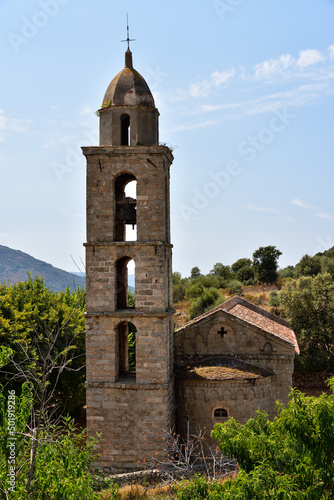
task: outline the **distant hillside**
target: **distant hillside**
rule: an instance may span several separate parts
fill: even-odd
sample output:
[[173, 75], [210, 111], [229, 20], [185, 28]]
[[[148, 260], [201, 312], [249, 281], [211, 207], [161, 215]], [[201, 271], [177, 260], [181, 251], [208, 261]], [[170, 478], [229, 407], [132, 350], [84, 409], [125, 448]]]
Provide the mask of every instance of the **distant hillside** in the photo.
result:
[[54, 267], [50, 264], [34, 258], [29, 255], [18, 250], [14, 250], [4, 246], [0, 245], [0, 283], [9, 281], [13, 283], [26, 280], [28, 271], [33, 278], [37, 275], [43, 279], [47, 287], [54, 291], [63, 291], [68, 285], [72, 290], [78, 287], [85, 287], [85, 278], [62, 270]]

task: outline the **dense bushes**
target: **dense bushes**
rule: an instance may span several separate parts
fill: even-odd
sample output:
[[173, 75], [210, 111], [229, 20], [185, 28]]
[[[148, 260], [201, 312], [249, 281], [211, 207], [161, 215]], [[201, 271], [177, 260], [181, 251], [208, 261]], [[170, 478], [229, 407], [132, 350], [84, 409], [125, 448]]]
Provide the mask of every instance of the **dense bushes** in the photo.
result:
[[[30, 276], [27, 281], [14, 284], [0, 285], [0, 345], [13, 349], [13, 361], [0, 372], [0, 384], [6, 387], [9, 381], [12, 389], [19, 393], [23, 380], [35, 378], [41, 380], [43, 369], [49, 355], [52, 354], [53, 366], [49, 374], [48, 381], [50, 387], [55, 387], [53, 405], [59, 405], [60, 411], [64, 410], [74, 412], [78, 412], [85, 402], [85, 390], [84, 386], [85, 376], [85, 323], [84, 319], [85, 299], [85, 292], [82, 288], [73, 293], [68, 289], [62, 292], [51, 292], [44, 284], [42, 278], [36, 277], [32, 280]], [[61, 360], [66, 364], [62, 368], [60, 365]]]
[[[71, 417], [60, 418], [57, 423], [50, 423], [50, 414], [43, 412], [36, 412], [34, 408], [34, 393], [32, 383], [25, 382], [20, 391], [20, 395], [10, 386], [5, 390], [0, 385], [0, 499], [27, 500], [31, 497], [35, 500], [43, 500], [47, 498], [54, 500], [75, 500], [81, 498], [92, 500], [99, 498], [91, 487], [92, 475], [89, 471], [93, 458], [94, 439], [86, 440], [86, 432], [77, 430]], [[10, 349], [2, 347], [0, 351], [0, 367], [5, 366], [12, 354]]]
[[298, 280], [289, 282], [285, 288], [280, 292], [280, 303], [279, 312], [291, 321], [291, 328], [295, 331], [301, 352], [301, 355], [296, 358], [296, 365], [299, 370], [310, 371], [334, 371], [334, 284], [331, 274], [319, 274], [314, 277], [302, 277]]

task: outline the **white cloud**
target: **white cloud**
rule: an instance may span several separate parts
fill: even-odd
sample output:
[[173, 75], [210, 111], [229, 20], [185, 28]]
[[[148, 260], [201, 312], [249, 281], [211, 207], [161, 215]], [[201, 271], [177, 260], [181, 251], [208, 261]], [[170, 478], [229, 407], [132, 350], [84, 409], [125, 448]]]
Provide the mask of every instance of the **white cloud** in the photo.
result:
[[211, 88], [210, 82], [205, 80], [197, 83], [193, 83], [189, 85], [189, 88], [188, 95], [196, 99], [198, 98], [205, 97], [208, 95]]
[[308, 50], [303, 50], [299, 52], [299, 58], [297, 61], [297, 66], [302, 67], [306, 67], [315, 64], [319, 62], [323, 62], [325, 59], [321, 52], [321, 51], [313, 49], [306, 49]]
[[11, 131], [16, 132], [22, 132], [26, 131], [28, 126], [32, 123], [34, 123], [30, 120], [24, 119], [9, 118], [5, 113], [3, 109], [0, 109], [0, 133], [2, 133], [2, 135], [0, 135], [0, 141], [1, 143], [4, 139], [4, 133], [7, 132]]
[[271, 207], [261, 207], [251, 204], [246, 204], [246, 207], [251, 210], [256, 211], [264, 212], [269, 213], [281, 214], [281, 212]]
[[314, 215], [318, 218], [329, 220], [333, 220], [334, 218], [334, 216], [326, 212], [318, 212]]
[[1, 108], [0, 111], [0, 131], [4, 130], [6, 127], [7, 123], [7, 119], [4, 114], [4, 112]]
[[[247, 114], [265, 113], [289, 106], [310, 106], [317, 100], [334, 93], [334, 67], [330, 60], [334, 61], [334, 44], [328, 47], [328, 53], [326, 58], [321, 51], [316, 49], [301, 50], [296, 57], [288, 53], [258, 63], [248, 72], [244, 67], [230, 68], [224, 71], [216, 70], [206, 79], [188, 85], [188, 89], [178, 89], [170, 99], [171, 103], [180, 101], [187, 102], [191, 98], [198, 100], [207, 99], [196, 109], [185, 109], [186, 114], [198, 114], [221, 110], [225, 111], [240, 108], [240, 113]], [[221, 103], [217, 99], [219, 86], [229, 87], [229, 94], [225, 93], [225, 102]], [[230, 95], [232, 91], [236, 94], [246, 93], [258, 98], [242, 100], [236, 98], [234, 102]], [[265, 95], [263, 90], [273, 83], [282, 88], [277, 92]], [[210, 99], [215, 94], [215, 103]], [[230, 83], [233, 78], [233, 89]], [[292, 84], [299, 81], [301, 84]]]
[[317, 208], [311, 205], [306, 204], [303, 200], [298, 199], [294, 199], [291, 201], [291, 205], [292, 204], [299, 207], [309, 209], [315, 209]]
[[27, 126], [34, 122], [31, 121], [33, 120], [18, 119], [14, 119], [14, 118], [10, 120], [10, 129], [16, 132], [24, 132], [27, 130]]
[[221, 123], [217, 121], [205, 121], [196, 124], [188, 125], [181, 125], [174, 128], [173, 130], [176, 131], [192, 130], [200, 128], [205, 128], [211, 126], [219, 125]]
[[213, 88], [218, 87], [226, 82], [235, 76], [235, 68], [231, 68], [225, 71], [214, 71], [208, 79], [205, 79], [195, 83], [190, 83], [188, 90], [181, 89], [177, 89], [176, 95], [172, 96], [171, 101], [175, 101], [184, 100], [190, 97], [195, 98], [193, 99], [205, 98], [209, 96]]
[[211, 76], [212, 82], [214, 86], [218, 86], [222, 84], [222, 83], [226, 83], [227, 81], [235, 76], [235, 70], [236, 69], [232, 68], [226, 71], [215, 71]]
[[332, 45], [331, 45], [328, 47], [329, 57], [331, 61], [334, 61], [334, 44]]
[[301, 106], [306, 104], [309, 105], [315, 100], [327, 94], [334, 92], [334, 88], [329, 87], [324, 83], [317, 83], [313, 84], [299, 86], [289, 90], [266, 95], [260, 98], [225, 104], [203, 105], [197, 110], [197, 114], [221, 110], [243, 109], [245, 114], [256, 114], [269, 112], [291, 106]]
[[97, 110], [93, 110], [89, 105], [85, 104], [83, 104], [80, 109], [77, 110], [77, 113], [80, 115], [88, 115], [95, 114], [93, 113]]
[[257, 79], [270, 79], [275, 75], [280, 74], [286, 71], [289, 67], [293, 66], [294, 62], [294, 58], [289, 54], [285, 54], [275, 59], [271, 59], [261, 62], [254, 66], [254, 77]]

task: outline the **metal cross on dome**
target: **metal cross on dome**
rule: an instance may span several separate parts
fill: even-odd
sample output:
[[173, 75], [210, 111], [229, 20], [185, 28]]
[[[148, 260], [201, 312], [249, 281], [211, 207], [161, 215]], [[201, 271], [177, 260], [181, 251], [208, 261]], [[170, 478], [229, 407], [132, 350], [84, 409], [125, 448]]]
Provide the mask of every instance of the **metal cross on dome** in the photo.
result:
[[128, 13], [127, 16], [127, 39], [123, 40], [120, 41], [123, 42], [127, 42], [128, 44], [128, 50], [130, 50], [130, 41], [135, 41], [135, 39], [130, 39], [129, 32]]
[[221, 327], [220, 331], [216, 332], [221, 335], [222, 338], [224, 338], [224, 337], [228, 332], [223, 328], [225, 327]]

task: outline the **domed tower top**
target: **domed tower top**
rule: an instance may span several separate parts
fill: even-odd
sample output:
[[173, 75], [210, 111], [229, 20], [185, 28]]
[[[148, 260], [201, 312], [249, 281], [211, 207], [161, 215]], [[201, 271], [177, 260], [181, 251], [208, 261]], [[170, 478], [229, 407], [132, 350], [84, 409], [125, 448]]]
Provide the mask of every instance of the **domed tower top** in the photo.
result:
[[159, 143], [158, 132], [158, 119], [159, 113], [155, 106], [154, 98], [144, 78], [133, 68], [132, 57], [132, 52], [128, 49], [125, 53], [125, 67], [114, 78], [109, 85], [103, 99], [102, 107], [99, 111], [100, 117], [100, 145], [125, 146], [148, 145], [156, 145]]
[[125, 54], [125, 68], [117, 74], [108, 87], [104, 97], [102, 107], [109, 106], [120, 106], [143, 105], [155, 108], [154, 98], [144, 78], [133, 68], [132, 59], [132, 52], [128, 49]]

